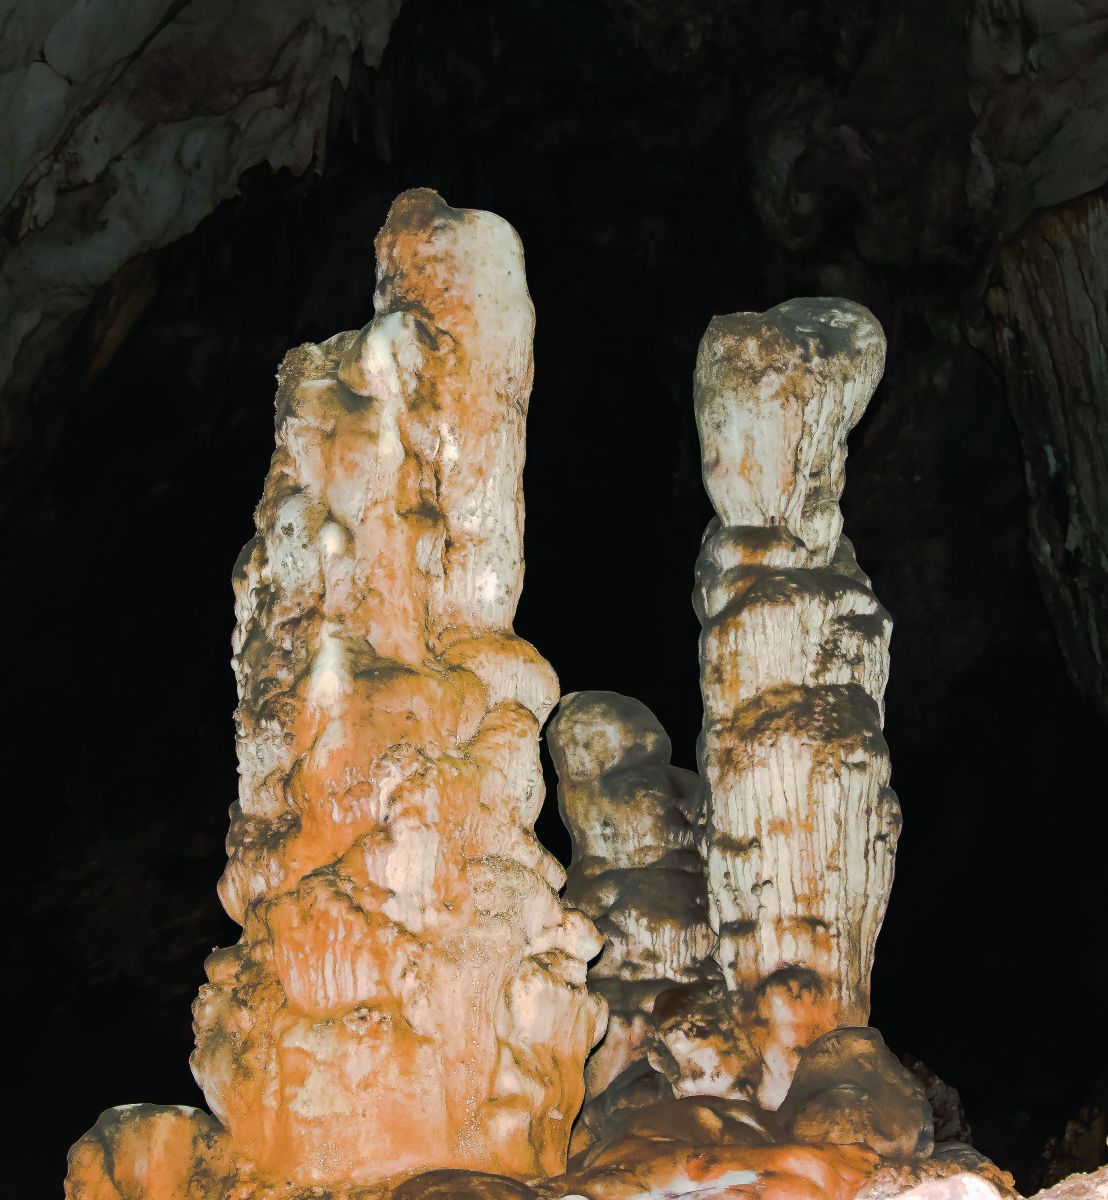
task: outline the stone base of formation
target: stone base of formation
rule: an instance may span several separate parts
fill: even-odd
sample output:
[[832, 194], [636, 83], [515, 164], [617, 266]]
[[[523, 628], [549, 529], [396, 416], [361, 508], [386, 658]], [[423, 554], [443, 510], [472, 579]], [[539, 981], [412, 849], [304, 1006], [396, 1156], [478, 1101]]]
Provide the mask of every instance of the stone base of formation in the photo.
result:
[[[429, 190], [400, 195], [377, 239], [376, 317], [362, 330], [289, 352], [279, 374], [275, 455], [235, 579], [240, 783], [219, 897], [243, 931], [238, 945], [212, 953], [196, 1005], [193, 1071], [213, 1112], [142, 1104], [110, 1109], [70, 1151], [66, 1196], [75, 1200], [621, 1200], [694, 1196], [762, 1200], [992, 1200], [1016, 1195], [1011, 1177], [964, 1142], [941, 1080], [898, 1061], [868, 1024], [870, 967], [892, 880], [900, 818], [882, 729], [891, 624], [841, 529], [846, 440], [883, 373], [885, 337], [869, 311], [845, 299], [797, 299], [769, 311], [714, 318], [700, 346], [693, 386], [706, 489], [715, 509], [694, 571], [704, 717], [696, 772], [672, 766], [667, 734], [643, 703], [609, 691], [561, 694], [553, 668], [511, 629], [523, 579], [523, 466], [534, 318], [518, 236], [494, 214], [452, 209]], [[557, 705], [546, 732], [574, 850], [568, 874], [538, 842], [533, 827], [544, 798], [539, 732]], [[1108, 1200], [1108, 1168], [1060, 1182], [1040, 1200]]]

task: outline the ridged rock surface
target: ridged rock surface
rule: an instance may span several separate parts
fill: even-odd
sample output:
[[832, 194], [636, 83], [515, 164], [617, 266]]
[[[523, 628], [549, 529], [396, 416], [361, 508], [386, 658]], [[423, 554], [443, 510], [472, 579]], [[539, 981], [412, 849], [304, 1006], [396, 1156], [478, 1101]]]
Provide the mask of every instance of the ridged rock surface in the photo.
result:
[[282, 364], [277, 404], [277, 447], [256, 516], [258, 533], [236, 567], [239, 801], [234, 808], [220, 897], [244, 930], [239, 944], [211, 955], [195, 1012], [194, 1071], [237, 1159], [263, 1177], [300, 1185], [367, 1184], [422, 1168], [463, 1167], [522, 1177], [559, 1172], [582, 1096], [584, 1059], [603, 1027], [603, 1003], [585, 993], [585, 965], [602, 943], [587, 918], [558, 901], [565, 872], [535, 839], [532, 826], [544, 798], [537, 732], [559, 695], [551, 667], [510, 629], [522, 582], [522, 467], [534, 321], [519, 241], [509, 224], [489, 213], [451, 209], [430, 191], [400, 196], [377, 240], [376, 317], [366, 329], [292, 351]]
[[1108, 201], [1103, 190], [1035, 216], [999, 252], [1000, 283], [985, 298], [993, 320], [997, 358], [1005, 372], [1009, 401], [1023, 440], [1030, 502], [1030, 551], [1071, 676], [1108, 719], [1108, 350]]
[[547, 730], [548, 742], [558, 777], [559, 811], [572, 836], [573, 855], [564, 899], [588, 914], [605, 940], [604, 951], [588, 970], [589, 990], [607, 1000], [609, 1020], [605, 1038], [589, 1061], [586, 1076], [589, 1096], [597, 1095], [630, 1064], [645, 1055], [652, 1033], [651, 1014], [658, 994], [676, 986], [703, 984], [719, 975], [711, 956], [716, 940], [708, 921], [706, 888], [694, 829], [701, 798], [696, 773], [670, 765], [671, 743], [654, 714], [641, 702], [614, 692], [590, 691], [564, 696]]
[[719, 934], [718, 959], [725, 981], [756, 1026], [760, 1063], [756, 1094], [768, 1108], [781, 1104], [801, 1047], [835, 1026], [866, 1024], [873, 950], [891, 885], [900, 810], [888, 785], [890, 766], [881, 728], [891, 623], [855, 561], [838, 506], [844, 478], [847, 433], [861, 415], [883, 371], [884, 337], [869, 311], [845, 300], [800, 299], [768, 311], [714, 318], [700, 345], [694, 394], [706, 485], [718, 517], [709, 524], [698, 561], [694, 605], [702, 622], [701, 677], [705, 716], [699, 751], [706, 792], [707, 873], [713, 923]]

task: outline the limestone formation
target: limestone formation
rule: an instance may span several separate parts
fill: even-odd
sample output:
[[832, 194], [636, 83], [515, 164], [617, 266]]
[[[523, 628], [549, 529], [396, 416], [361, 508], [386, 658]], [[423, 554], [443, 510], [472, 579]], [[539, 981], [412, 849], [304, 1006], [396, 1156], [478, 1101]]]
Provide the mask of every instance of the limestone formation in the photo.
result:
[[[699, 751], [704, 778], [672, 766], [670, 741], [645, 705], [610, 691], [567, 695], [549, 729], [562, 813], [575, 839], [569, 877], [535, 839], [533, 824], [543, 799], [538, 731], [559, 697], [552, 668], [510, 628], [522, 582], [522, 469], [533, 321], [517, 235], [493, 214], [450, 209], [433, 191], [401, 195], [377, 240], [376, 318], [364, 329], [290, 352], [280, 370], [276, 450], [256, 517], [258, 532], [236, 567], [239, 788], [219, 895], [244, 932], [237, 946], [213, 952], [196, 1006], [193, 1069], [214, 1112], [139, 1104], [108, 1111], [70, 1153], [67, 1200], [654, 1200], [688, 1195], [736, 1200], [1003, 1200], [1012, 1180], [960, 1140], [934, 1147], [935, 1118], [922, 1077], [900, 1064], [866, 1022], [873, 949], [888, 894], [899, 819], [881, 727], [890, 624], [840, 532], [845, 443], [882, 370], [884, 338], [866, 310], [844, 301], [806, 300], [712, 321], [697, 360], [696, 399], [708, 492], [717, 511], [696, 566], [705, 722]], [[586, 1055], [603, 1034], [606, 1007], [613, 1015], [607, 1041], [589, 1066], [590, 1102], [569, 1144], [585, 1091]], [[1103, 1177], [1091, 1176], [1056, 1196], [1100, 1200]]]
[[[528, 1186], [506, 1178], [464, 1171], [437, 1171], [413, 1177], [391, 1193], [390, 1200], [637, 1200], [679, 1196], [728, 1197], [732, 1200], [851, 1200], [876, 1167], [876, 1156], [864, 1147], [784, 1147], [771, 1145], [754, 1125], [713, 1112], [697, 1101], [670, 1101], [669, 1110], [663, 1106], [637, 1131], [607, 1145], [588, 1158], [590, 1164], [556, 1178], [534, 1181]], [[683, 1119], [678, 1110], [691, 1105], [699, 1106]]]
[[936, 1144], [950, 1143], [971, 1144], [972, 1132], [968, 1124], [963, 1104], [957, 1089], [946, 1083], [920, 1060], [913, 1055], [901, 1055], [900, 1063], [919, 1080], [932, 1112], [933, 1122], [933, 1135]]
[[884, 1200], [892, 1196], [902, 1197], [906, 1200], [1002, 1200], [1004, 1193], [988, 1180], [969, 1172], [957, 1171], [953, 1173], [924, 1171], [922, 1179], [916, 1180], [909, 1175], [902, 1180], [880, 1171], [859, 1191], [857, 1200]]
[[228, 1140], [224, 1129], [209, 1115], [189, 1107], [134, 1104], [105, 1111], [95, 1125], [70, 1151], [65, 1196], [78, 1200], [205, 1200], [219, 1195], [231, 1168]]
[[673, 989], [659, 996], [653, 1009], [654, 1038], [647, 1055], [651, 1064], [668, 1079], [675, 1096], [705, 1095], [748, 1099], [756, 1092], [758, 1079], [759, 1055], [754, 1045], [751, 1017], [721, 983], [705, 987]]
[[901, 1161], [929, 1156], [933, 1148], [933, 1116], [922, 1083], [895, 1059], [875, 1029], [839, 1028], [824, 1035], [804, 1049], [787, 1094], [778, 1114], [779, 1126], [786, 1139], [802, 1142], [868, 1145], [886, 1160]]
[[1108, 324], [1108, 196], [1103, 189], [1035, 216], [999, 251], [998, 280], [985, 297], [993, 325], [996, 358], [1006, 378], [1009, 403], [1024, 444], [1030, 520], [1029, 549], [1070, 675], [1108, 720], [1108, 386], [1104, 330]]
[[866, 1024], [874, 947], [891, 884], [899, 811], [889, 781], [889, 759], [881, 731], [891, 623], [857, 565], [839, 513], [848, 432], [864, 409], [884, 367], [884, 337], [869, 311], [846, 300], [792, 300], [764, 314], [743, 313], [713, 319], [700, 346], [695, 375], [695, 401], [707, 491], [718, 515], [707, 528], [698, 563], [694, 604], [703, 625], [701, 652], [704, 723], [699, 750], [706, 795], [707, 868], [712, 921], [719, 934], [718, 959], [727, 986], [750, 1014], [760, 1061], [757, 1095], [769, 1108], [781, 1104], [801, 1047], [836, 1026]]
[[[585, 991], [585, 965], [602, 944], [590, 922], [557, 898], [565, 872], [537, 842], [532, 825], [544, 798], [537, 732], [559, 695], [551, 667], [510, 629], [522, 582], [522, 471], [533, 323], [519, 239], [508, 224], [490, 213], [450, 209], [431, 191], [401, 195], [377, 239], [376, 317], [365, 329], [291, 351], [281, 368], [277, 405], [277, 447], [256, 516], [258, 531], [236, 567], [239, 799], [233, 810], [221, 899], [244, 930], [238, 945], [214, 952], [196, 1005], [194, 1072], [243, 1172], [303, 1187], [364, 1185], [422, 1169], [460, 1167], [523, 1178], [560, 1172], [582, 1095], [584, 1058], [603, 1028], [603, 1003]], [[93, 1194], [73, 1177], [71, 1196]]]
[[[588, 1200], [630, 1200], [682, 1195], [727, 1196], [735, 1200], [851, 1200], [879, 1163], [876, 1153], [863, 1146], [835, 1146], [775, 1145], [756, 1121], [743, 1119], [742, 1112], [719, 1111], [699, 1097], [671, 1101], [646, 1114], [628, 1133], [613, 1138], [586, 1153], [584, 1164], [558, 1179], [542, 1182], [536, 1190], [551, 1200], [580, 1195]], [[742, 1102], [720, 1101], [718, 1105], [737, 1106]], [[682, 1110], [688, 1110], [688, 1120], [682, 1119]]]
[[1108, 1200], [1108, 1165], [1104, 1165], [1097, 1170], [1070, 1175], [1052, 1186], [1035, 1194], [1032, 1200]]
[[700, 855], [695, 843], [695, 822], [701, 801], [696, 773], [670, 765], [671, 743], [656, 718], [643, 703], [617, 693], [589, 691], [565, 696], [548, 728], [548, 743], [559, 778], [558, 797], [561, 816], [573, 835], [573, 858], [564, 895], [567, 901], [587, 914], [605, 939], [603, 954], [589, 967], [589, 988], [608, 1002], [609, 1020], [604, 1040], [587, 1064], [588, 1094], [596, 1096], [637, 1059], [645, 1056], [652, 1031], [651, 1014], [658, 994], [677, 986], [701, 986], [718, 975], [711, 954], [716, 940], [708, 921], [706, 893]]
[[106, 284], [122, 299], [101, 314], [107, 326], [87, 371], [94, 376], [117, 349], [154, 294], [154, 270], [148, 254], [188, 234], [223, 201], [238, 193], [248, 172], [262, 164], [300, 174], [324, 162], [335, 85], [346, 88], [356, 53], [370, 66], [379, 63], [402, 0], [364, 0], [320, 5], [313, 0], [238, 0], [235, 5], [49, 1], [5, 4], [0, 59], [0, 101], [8, 118], [0, 129], [0, 210], [9, 233], [0, 250], [0, 456], [36, 450], [20, 419], [44, 420], [40, 380], [44, 365], [71, 341], [80, 318]]

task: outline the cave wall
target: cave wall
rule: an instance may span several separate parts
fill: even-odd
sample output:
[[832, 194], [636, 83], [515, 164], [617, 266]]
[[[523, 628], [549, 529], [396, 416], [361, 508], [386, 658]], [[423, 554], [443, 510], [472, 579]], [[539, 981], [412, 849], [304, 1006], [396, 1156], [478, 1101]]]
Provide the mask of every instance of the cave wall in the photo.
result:
[[[29, 901], [15, 950], [46, 996], [39, 1049], [17, 1046], [33, 1099], [58, 1106], [55, 1145], [24, 1145], [16, 1177], [30, 1195], [56, 1191], [67, 1147], [109, 1099], [188, 1098], [189, 1005], [206, 951], [230, 937], [213, 895], [234, 781], [229, 574], [271, 451], [273, 371], [287, 347], [362, 323], [373, 285], [372, 235], [397, 191], [420, 184], [506, 215], [522, 234], [539, 323], [526, 474], [528, 577], [516, 627], [548, 653], [566, 689], [613, 688], [644, 699], [673, 736], [676, 763], [691, 765], [699, 714], [691, 567], [709, 510], [701, 487], [689, 385], [697, 340], [712, 313], [769, 307], [787, 295], [839, 293], [872, 307], [889, 336], [888, 374], [852, 440], [845, 526], [894, 620], [887, 731], [906, 826], [874, 979], [873, 1020], [898, 1052], [912, 1051], [961, 1089], [980, 1146], [1031, 1181], [1042, 1145], [1087, 1100], [1108, 1055], [1104, 1032], [1071, 1019], [1108, 985], [1108, 960], [1095, 932], [1108, 898], [1091, 824], [1105, 701], [1105, 158], [1103, 5], [850, 0], [777, 9], [718, 0], [513, 3], [299, 6], [291, 2], [256, 12], [195, 5], [129, 9], [124, 31], [74, 41], [72, 24], [104, 10], [45, 6], [4, 33], [9, 107], [38, 95], [35, 152], [8, 156], [11, 192], [0, 271], [9, 353], [4, 397], [3, 556], [11, 645], [13, 739], [52, 805], [49, 850], [16, 863], [16, 884]], [[112, 152], [88, 158], [98, 120], [113, 131]], [[564, 856], [557, 816], [544, 812], [539, 831]], [[58, 56], [80, 43], [89, 62], [77, 73]], [[145, 1052], [121, 1062], [122, 1033]]]
[[0, 457], [7, 491], [18, 489], [50, 453], [58, 426], [51, 405], [40, 402], [54, 359], [79, 337], [81, 321], [103, 287], [115, 301], [101, 296], [93, 342], [67, 366], [75, 377], [55, 386], [86, 387], [114, 353], [151, 297], [151, 267], [144, 256], [187, 235], [223, 201], [238, 193], [242, 173], [260, 164], [301, 174], [311, 166], [323, 170], [333, 100], [348, 85], [353, 62], [377, 65], [402, 0], [351, 0], [319, 4], [306, 0], [255, 0], [227, 5], [219, 0], [136, 0], [128, 3], [45, 0], [30, 4], [9, 0], [1, 8], [0, 99], [6, 119], [0, 137], [0, 217], [5, 233], [0, 259], [0, 414]]

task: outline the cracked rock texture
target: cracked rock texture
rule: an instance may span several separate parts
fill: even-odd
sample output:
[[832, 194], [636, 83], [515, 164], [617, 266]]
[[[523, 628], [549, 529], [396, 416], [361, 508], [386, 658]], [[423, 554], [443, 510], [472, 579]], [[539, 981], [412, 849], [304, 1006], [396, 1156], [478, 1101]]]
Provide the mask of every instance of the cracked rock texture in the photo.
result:
[[[73, 332], [98, 290], [124, 269], [141, 275], [143, 255], [186, 234], [239, 188], [242, 174], [260, 163], [301, 173], [314, 161], [321, 166], [334, 90], [346, 86], [355, 53], [377, 65], [402, 0], [246, 0], [227, 5], [219, 0], [92, 0], [6, 0], [0, 7], [0, 102], [7, 117], [0, 138], [0, 209], [9, 236], [0, 245], [0, 357], [0, 462], [43, 448], [19, 444], [27, 437], [26, 419], [49, 425], [50, 412], [26, 415], [39, 374]], [[110, 342], [119, 343], [141, 313], [143, 288], [127, 289], [141, 301], [113, 318]], [[109, 354], [103, 346], [86, 368], [93, 378]]]
[[1004, 366], [1009, 398], [1023, 437], [1030, 502], [1031, 552], [1069, 670], [1108, 717], [1108, 200], [1099, 192], [1033, 216], [999, 252], [1000, 283], [986, 295], [995, 335], [997, 358]]
[[694, 390], [706, 488], [718, 515], [708, 526], [698, 562], [694, 606], [702, 622], [701, 663], [704, 723], [699, 750], [706, 791], [706, 867], [713, 925], [719, 933], [717, 956], [727, 986], [757, 1020], [760, 1061], [759, 1100], [773, 1109], [783, 1100], [801, 1047], [836, 1026], [866, 1023], [874, 948], [891, 885], [900, 810], [889, 786], [889, 758], [881, 731], [891, 623], [855, 561], [838, 506], [844, 476], [847, 433], [861, 415], [883, 370], [885, 342], [878, 324], [863, 306], [840, 300], [792, 300], [764, 314], [744, 313], [713, 319], [699, 349]]
[[[276, 450], [256, 516], [258, 535], [244, 550], [235, 573], [240, 795], [233, 812], [221, 898], [244, 932], [237, 946], [213, 952], [194, 1012], [197, 1045], [191, 1064], [242, 1173], [308, 1186], [366, 1184], [422, 1168], [464, 1167], [524, 1177], [560, 1171], [582, 1094], [584, 1058], [602, 1029], [604, 1005], [585, 993], [585, 965], [602, 944], [588, 918], [558, 901], [565, 871], [536, 841], [532, 826], [544, 796], [537, 735], [559, 692], [551, 667], [510, 629], [522, 582], [522, 469], [533, 323], [519, 240], [508, 224], [490, 213], [450, 209], [431, 191], [399, 196], [377, 241], [376, 317], [365, 329], [291, 351], [279, 372]], [[165, 1117], [152, 1115], [130, 1135], [156, 1143]], [[95, 1131], [72, 1151], [78, 1169], [90, 1159]], [[94, 1195], [82, 1173], [69, 1181], [74, 1200]], [[110, 1159], [113, 1180], [126, 1166]]]
[[653, 1032], [651, 1017], [658, 994], [678, 986], [701, 985], [719, 976], [712, 955], [716, 939], [709, 923], [705, 885], [695, 826], [700, 803], [700, 781], [694, 772], [670, 765], [671, 743], [654, 715], [640, 701], [611, 692], [589, 691], [564, 696], [547, 730], [548, 744], [558, 776], [558, 806], [573, 839], [573, 859], [568, 873], [565, 900], [589, 915], [605, 940], [604, 951], [589, 967], [588, 988], [608, 1002], [609, 1022], [603, 1041], [589, 1060], [586, 1076], [589, 1096], [596, 1096], [637, 1059], [645, 1058]]

